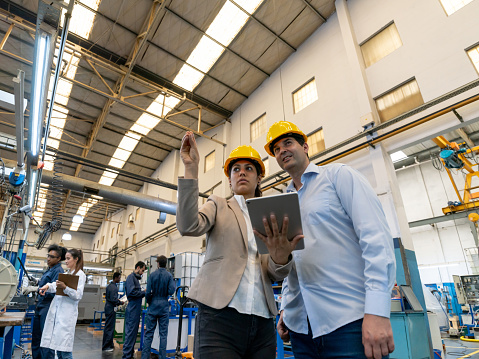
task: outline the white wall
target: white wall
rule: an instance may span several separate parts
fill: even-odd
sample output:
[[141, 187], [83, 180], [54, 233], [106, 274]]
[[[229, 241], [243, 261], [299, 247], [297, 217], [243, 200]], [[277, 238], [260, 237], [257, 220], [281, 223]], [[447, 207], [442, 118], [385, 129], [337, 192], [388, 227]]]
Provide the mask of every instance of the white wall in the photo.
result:
[[[279, 120], [293, 121], [306, 133], [323, 128], [327, 148], [341, 142], [362, 131], [358, 105], [337, 15], [333, 14], [320, 28], [233, 113], [231, 122], [205, 133], [228, 145], [224, 146], [203, 138], [197, 138], [201, 159], [199, 181], [200, 191], [206, 191], [221, 180], [223, 182], [213, 193], [223, 196], [231, 194], [222, 166], [227, 155], [237, 146], [249, 143], [250, 123], [265, 112], [268, 127]], [[478, 75], [463, 49], [478, 41], [477, 20], [479, 13], [479, 1], [474, 1], [448, 18], [438, 0], [407, 0], [396, 2], [377, 0], [349, 0], [347, 4], [357, 40], [361, 42], [394, 19], [404, 45], [366, 70], [367, 80], [373, 98], [414, 76], [426, 102], [477, 79]], [[471, 239], [467, 234], [468, 225], [461, 222], [457, 226], [446, 222], [433, 229], [418, 228], [410, 231], [420, 264], [463, 261], [462, 249], [471, 245]], [[421, 182], [416, 168], [398, 172], [398, 178], [408, 219], [412, 220], [440, 214], [440, 209], [453, 191], [441, 189], [444, 174], [438, 174], [426, 165], [420, 167], [432, 182]], [[139, 240], [175, 222], [174, 216], [169, 216], [164, 226], [156, 223], [157, 213], [140, 209], [140, 219], [135, 224], [135, 231], [126, 230], [126, 223], [129, 213], [134, 213], [136, 208], [129, 206], [126, 210], [114, 215], [111, 220], [122, 222], [120, 235], [111, 238], [111, 222], [105, 222], [95, 235], [95, 243], [105, 235], [105, 243], [99, 248], [106, 251], [117, 242], [122, 249], [125, 239], [136, 232]], [[121, 261], [131, 270], [136, 260], [143, 260], [153, 254], [178, 253], [185, 250], [200, 251], [201, 238], [182, 238], [175, 232], [145, 246]], [[446, 114], [440, 118], [387, 140], [384, 144], [385, 151], [392, 152], [415, 141], [425, 139], [458, 123], [453, 114]], [[319, 100], [297, 114], [293, 113], [292, 92], [312, 77], [316, 79]], [[184, 170], [177, 151], [172, 151], [152, 177], [176, 184], [178, 175], [183, 175]], [[363, 173], [375, 188], [382, 187], [376, 181], [370, 152], [366, 149], [342, 159]], [[147, 183], [142, 189], [143, 193], [176, 202], [176, 192]], [[408, 120], [417, 119], [478, 92], [473, 89], [414, 116]], [[427, 282], [448, 277], [452, 270], [448, 266], [436, 275], [432, 269], [421, 270]], [[479, 117], [479, 105], [472, 104], [459, 110], [466, 122]], [[203, 174], [205, 154], [216, 151], [216, 167], [212, 170]], [[264, 135], [251, 144], [266, 158]], [[270, 175], [280, 170], [275, 160], [270, 159]], [[455, 269], [467, 273], [467, 266], [463, 263]]]

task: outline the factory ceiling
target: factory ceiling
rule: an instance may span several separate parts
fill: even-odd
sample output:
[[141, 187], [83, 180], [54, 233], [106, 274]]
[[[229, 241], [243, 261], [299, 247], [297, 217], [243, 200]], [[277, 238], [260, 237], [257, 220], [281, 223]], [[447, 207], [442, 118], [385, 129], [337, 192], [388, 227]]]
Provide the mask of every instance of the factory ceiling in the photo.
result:
[[[179, 149], [183, 133], [190, 128], [199, 136], [208, 137], [207, 131], [227, 121], [233, 112], [265, 80], [316, 30], [335, 12], [334, 0], [101, 0], [75, 1], [62, 63], [62, 70], [54, 103], [48, 147], [61, 155], [63, 174], [138, 192], [144, 182], [104, 169], [115, 168], [147, 177], [151, 176], [172, 150]], [[13, 93], [13, 79], [19, 69], [25, 71], [25, 98], [30, 99], [36, 16], [39, 6], [39, 0], [0, 0], [0, 90]], [[106, 214], [124, 207], [107, 203], [84, 194], [64, 191], [64, 228], [94, 234]], [[15, 116], [5, 109], [0, 109], [0, 133], [15, 136]], [[50, 190], [44, 186], [40, 195], [41, 208], [37, 209], [36, 216], [48, 221]], [[76, 214], [98, 213], [91, 223], [70, 227], [71, 218]], [[14, 160], [15, 154], [12, 150], [2, 149], [0, 157]], [[52, 169], [52, 157], [46, 156], [45, 169]]]

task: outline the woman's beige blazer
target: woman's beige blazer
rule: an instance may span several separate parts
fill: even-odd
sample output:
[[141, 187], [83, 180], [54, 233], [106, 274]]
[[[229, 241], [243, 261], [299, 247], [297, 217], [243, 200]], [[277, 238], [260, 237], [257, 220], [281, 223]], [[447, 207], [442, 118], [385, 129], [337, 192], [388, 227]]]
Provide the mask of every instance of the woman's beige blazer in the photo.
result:
[[[178, 205], [176, 218], [178, 231], [184, 236], [199, 236], [205, 233], [207, 239], [205, 259], [201, 268], [188, 293], [188, 297], [208, 306], [218, 309], [226, 307], [232, 299], [238, 287], [247, 263], [247, 246], [248, 242], [246, 222], [239, 205], [234, 197], [228, 200], [212, 194], [202, 207], [198, 210], [198, 180], [179, 178], [178, 187]], [[277, 311], [272, 288], [272, 281], [282, 280], [288, 275], [292, 265], [292, 261], [283, 266], [275, 264], [268, 254], [260, 255], [264, 292], [270, 312], [275, 315]]]

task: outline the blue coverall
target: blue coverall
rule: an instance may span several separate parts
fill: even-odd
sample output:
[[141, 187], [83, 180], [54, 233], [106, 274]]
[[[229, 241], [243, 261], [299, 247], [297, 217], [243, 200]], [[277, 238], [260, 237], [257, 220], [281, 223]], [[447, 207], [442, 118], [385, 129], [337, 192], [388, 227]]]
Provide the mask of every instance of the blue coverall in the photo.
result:
[[122, 359], [132, 359], [134, 352], [134, 348], [138, 332], [142, 307], [141, 308], [142, 299], [145, 295], [145, 292], [141, 290], [139, 280], [142, 276], [133, 272], [127, 277], [126, 284], [126, 293], [129, 303], [128, 303], [125, 315], [125, 339], [123, 349], [123, 354]]
[[[46, 293], [45, 296], [38, 295], [38, 301], [35, 310], [32, 328], [32, 342], [31, 346], [33, 359], [53, 359], [55, 355], [54, 351], [48, 348], [40, 347], [41, 339], [45, 321], [52, 301], [56, 293]], [[58, 273], [65, 273], [59, 262], [56, 265], [48, 269], [43, 275], [38, 284], [39, 289], [47, 283], [55, 282], [58, 278]]]
[[121, 304], [121, 302], [118, 298], [118, 289], [116, 283], [112, 282], [106, 287], [105, 300], [106, 300], [104, 309], [105, 313], [105, 324], [103, 336], [102, 350], [114, 348], [113, 340], [116, 318], [116, 313], [114, 309], [117, 306]]
[[141, 359], [150, 359], [151, 345], [156, 327], [158, 322], [160, 339], [159, 352], [159, 359], [166, 359], [166, 348], [168, 331], [169, 315], [169, 311], [168, 296], [173, 294], [176, 288], [172, 275], [164, 268], [159, 268], [150, 275], [147, 286], [146, 297], [149, 306], [146, 318], [146, 327]]

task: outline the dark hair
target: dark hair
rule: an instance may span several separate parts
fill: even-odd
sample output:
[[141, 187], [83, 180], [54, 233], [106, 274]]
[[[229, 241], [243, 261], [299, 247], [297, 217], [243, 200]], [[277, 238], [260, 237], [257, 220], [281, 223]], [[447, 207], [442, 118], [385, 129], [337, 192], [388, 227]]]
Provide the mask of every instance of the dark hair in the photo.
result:
[[75, 274], [80, 270], [83, 270], [83, 254], [81, 249], [77, 249], [71, 248], [73, 249], [69, 249], [67, 252], [71, 254], [74, 259], [78, 259], [75, 269], [76, 270], [72, 273]]
[[113, 280], [114, 280], [119, 277], [121, 277], [121, 273], [117, 272], [116, 271], [113, 275]]
[[147, 266], [145, 264], [143, 261], [138, 261], [135, 265], [135, 271], [138, 267], [142, 268]]
[[274, 145], [279, 141], [285, 138], [290, 137], [294, 139], [298, 142], [300, 146], [303, 146], [305, 142], [304, 137], [299, 134], [295, 133], [289, 133], [282, 135], [277, 138], [273, 141], [271, 143], [269, 146], [270, 151], [274, 154]]
[[58, 245], [57, 244], [53, 244], [49, 246], [47, 250], [48, 252], [52, 251], [52, 250], [56, 252], [58, 257], [60, 257], [60, 261], [61, 261], [65, 260], [66, 248]]
[[[237, 162], [241, 160], [245, 160], [248, 161], [253, 164], [256, 170], [257, 175], [260, 176], [262, 172], [262, 169], [260, 165], [257, 161], [251, 159], [245, 158], [239, 158], [230, 162], [228, 169], [229, 176], [231, 179], [231, 173], [233, 165]], [[258, 184], [255, 189], [254, 197], [262, 197], [262, 192], [260, 186], [260, 184]]]
[[160, 256], [158, 256], [156, 261], [157, 261], [159, 265], [161, 268], [165, 268], [167, 263], [167, 259], [166, 256], [162, 255]]

